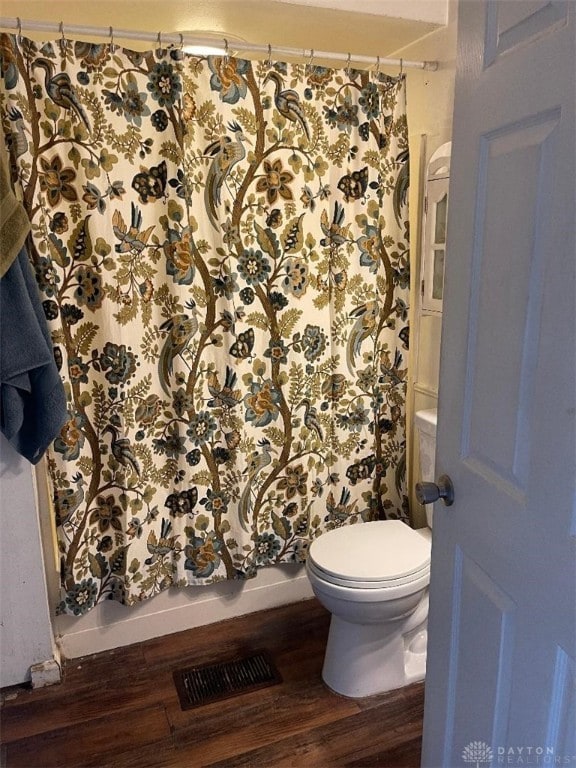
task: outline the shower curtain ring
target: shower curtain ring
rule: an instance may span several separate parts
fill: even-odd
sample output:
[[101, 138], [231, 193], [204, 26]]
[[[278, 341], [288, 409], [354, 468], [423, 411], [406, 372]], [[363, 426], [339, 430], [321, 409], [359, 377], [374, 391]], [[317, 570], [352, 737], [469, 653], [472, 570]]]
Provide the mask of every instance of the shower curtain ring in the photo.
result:
[[183, 52], [184, 46], [184, 37], [182, 33], [179, 33], [180, 40], [180, 44], [179, 48], [180, 52]]
[[311, 48], [310, 53], [309, 62], [308, 60], [307, 68], [309, 72], [312, 71], [313, 66], [314, 54], [314, 50], [315, 49]]
[[399, 77], [402, 78], [404, 74], [403, 69], [403, 60], [401, 57], [400, 62], [400, 73]]
[[352, 54], [348, 53], [347, 58], [347, 62], [345, 72], [347, 77], [350, 77], [351, 56], [351, 55]]
[[380, 73], [380, 56], [377, 56], [376, 73], [375, 72], [377, 79], [379, 79]]
[[17, 46], [21, 47], [22, 45], [22, 26], [20, 17], [17, 17], [17, 31], [16, 40]]
[[268, 44], [268, 52], [267, 67], [270, 68], [272, 67], [272, 49], [271, 44]]
[[109, 28], [110, 44], [109, 42], [110, 51], [114, 54], [116, 50], [116, 46], [114, 40], [114, 33], [113, 28], [111, 25]]
[[159, 31], [157, 37], [157, 42], [159, 51], [160, 50], [162, 50], [162, 35], [161, 31]]
[[224, 61], [227, 65], [229, 58], [229, 46], [228, 41], [225, 37], [224, 40]]

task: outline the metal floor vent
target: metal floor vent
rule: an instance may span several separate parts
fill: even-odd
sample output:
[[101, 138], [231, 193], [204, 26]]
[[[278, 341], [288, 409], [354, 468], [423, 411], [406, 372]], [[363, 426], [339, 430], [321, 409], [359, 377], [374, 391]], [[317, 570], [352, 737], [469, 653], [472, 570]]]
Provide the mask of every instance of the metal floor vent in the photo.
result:
[[189, 709], [281, 683], [281, 677], [267, 651], [258, 651], [248, 655], [223, 662], [204, 665], [174, 672], [174, 679], [182, 709]]

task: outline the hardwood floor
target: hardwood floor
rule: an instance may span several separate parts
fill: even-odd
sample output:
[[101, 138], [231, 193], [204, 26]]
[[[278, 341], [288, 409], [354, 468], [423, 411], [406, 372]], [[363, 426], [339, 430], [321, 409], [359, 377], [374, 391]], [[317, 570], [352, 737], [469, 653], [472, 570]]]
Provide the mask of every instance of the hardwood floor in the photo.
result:
[[[347, 699], [330, 692], [321, 681], [321, 669], [330, 616], [314, 599], [156, 639], [65, 663], [63, 684], [34, 691], [24, 687], [4, 690], [0, 718], [3, 765], [7, 768], [203, 768], [278, 768], [284, 766], [316, 768], [387, 766], [391, 768], [415, 768], [419, 767], [423, 710], [423, 684], [360, 700]], [[280, 684], [183, 712], [171, 674], [177, 668], [219, 661], [238, 653], [267, 648], [283, 678]]]

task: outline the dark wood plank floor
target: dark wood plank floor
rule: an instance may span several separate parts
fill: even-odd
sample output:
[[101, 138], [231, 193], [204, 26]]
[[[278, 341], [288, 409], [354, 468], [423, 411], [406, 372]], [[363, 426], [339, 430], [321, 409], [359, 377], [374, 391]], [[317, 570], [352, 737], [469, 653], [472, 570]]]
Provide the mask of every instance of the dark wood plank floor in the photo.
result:
[[[401, 690], [360, 700], [346, 699], [328, 690], [321, 681], [322, 663], [330, 616], [314, 599], [160, 638], [96, 655], [66, 662], [63, 684], [35, 691], [24, 688], [4, 690], [0, 718], [3, 765], [8, 768], [203, 768], [276, 768], [283, 766], [327, 768], [334, 766], [408, 768], [419, 767], [423, 710], [423, 684], [417, 684]], [[223, 660], [236, 654], [262, 648], [269, 650], [282, 676], [281, 684], [183, 712], [172, 677], [174, 669]]]

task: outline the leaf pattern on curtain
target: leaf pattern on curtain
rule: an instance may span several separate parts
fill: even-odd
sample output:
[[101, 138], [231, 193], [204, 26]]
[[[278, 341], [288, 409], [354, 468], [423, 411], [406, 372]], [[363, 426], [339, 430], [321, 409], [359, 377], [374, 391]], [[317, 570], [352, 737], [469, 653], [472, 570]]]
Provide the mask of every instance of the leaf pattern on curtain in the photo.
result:
[[195, 58], [174, 50], [139, 52], [80, 42], [37, 43], [2, 35], [1, 119], [33, 228], [31, 254], [69, 403], [69, 420], [48, 453], [61, 556], [63, 595], [59, 610], [80, 616], [105, 598], [132, 604], [170, 587], [252, 577], [260, 566], [304, 560], [308, 541], [330, 528], [388, 516], [407, 520], [405, 485], [405, 394], [407, 373], [409, 262], [407, 221], [408, 149], [403, 79], [357, 71], [219, 57]]

